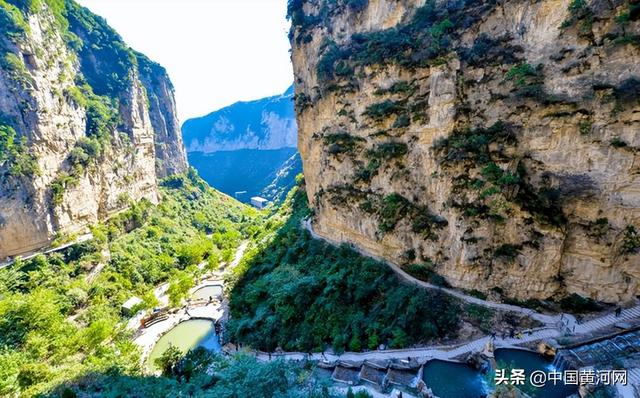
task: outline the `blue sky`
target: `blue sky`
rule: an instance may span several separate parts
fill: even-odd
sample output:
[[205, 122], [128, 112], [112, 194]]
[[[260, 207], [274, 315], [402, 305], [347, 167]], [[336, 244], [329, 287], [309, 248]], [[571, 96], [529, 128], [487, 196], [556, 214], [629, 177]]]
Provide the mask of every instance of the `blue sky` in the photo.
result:
[[286, 20], [286, 0], [77, 0], [83, 5], [105, 18], [122, 36], [131, 47], [144, 53], [167, 69], [175, 86], [179, 115], [182, 122], [191, 117], [203, 115], [239, 100], [250, 100], [281, 93], [293, 82], [289, 53], [289, 43], [287, 38], [288, 24]]

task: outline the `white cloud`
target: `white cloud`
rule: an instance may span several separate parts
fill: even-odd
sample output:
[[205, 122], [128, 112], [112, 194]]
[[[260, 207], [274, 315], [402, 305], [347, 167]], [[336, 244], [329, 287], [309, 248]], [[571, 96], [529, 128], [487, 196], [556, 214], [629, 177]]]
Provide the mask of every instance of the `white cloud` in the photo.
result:
[[293, 80], [287, 35], [288, 23], [285, 18], [286, 10], [286, 0], [77, 0], [96, 14], [105, 17], [110, 25], [119, 32], [128, 44], [161, 64], [167, 69], [176, 89], [177, 102], [181, 122], [191, 117], [203, 115], [239, 100], [257, 99], [283, 92]]

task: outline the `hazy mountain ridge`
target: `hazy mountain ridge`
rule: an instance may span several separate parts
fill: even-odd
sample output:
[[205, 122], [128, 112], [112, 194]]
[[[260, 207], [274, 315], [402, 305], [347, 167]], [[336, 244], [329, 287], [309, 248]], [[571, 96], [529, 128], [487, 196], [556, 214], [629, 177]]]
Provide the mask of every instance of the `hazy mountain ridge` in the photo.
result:
[[251, 196], [259, 195], [271, 200], [282, 198], [284, 193], [294, 185], [295, 177], [302, 170], [297, 149], [297, 129], [293, 104], [293, 87], [281, 95], [245, 102], [239, 102], [211, 113], [204, 117], [187, 120], [182, 127], [190, 162], [207, 182], [216, 188], [243, 201], [248, 201]]
[[239, 102], [211, 113], [207, 116], [187, 120], [182, 126], [182, 130], [186, 146], [188, 152], [201, 152], [206, 153], [244, 149], [252, 149], [267, 150], [285, 148], [295, 148], [297, 144], [297, 131], [292, 101], [293, 97], [293, 87], [290, 87], [284, 94], [253, 101]]

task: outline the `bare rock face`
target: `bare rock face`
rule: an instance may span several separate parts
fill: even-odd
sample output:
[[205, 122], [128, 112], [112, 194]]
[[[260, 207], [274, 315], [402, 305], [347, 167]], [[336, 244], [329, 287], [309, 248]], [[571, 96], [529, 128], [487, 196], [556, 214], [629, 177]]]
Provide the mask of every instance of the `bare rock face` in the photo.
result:
[[421, 264], [427, 273], [439, 274], [456, 287], [521, 299], [556, 299], [572, 294], [608, 302], [630, 299], [640, 293], [640, 154], [640, 37], [639, 4], [635, 1], [575, 1], [563, 0], [449, 1], [399, 0], [339, 1], [309, 0], [290, 3], [299, 143], [309, 200], [315, 212], [315, 232], [334, 240], [354, 244], [364, 251], [398, 264]]
[[157, 179], [186, 170], [187, 166], [176, 114], [172, 86], [164, 70], [141, 55], [130, 50], [104, 20], [72, 2], [66, 2], [66, 11], [62, 12], [46, 1], [22, 10], [9, 1], [1, 10], [5, 30], [0, 38], [0, 231], [0, 259], [28, 252], [46, 245], [58, 234], [83, 233], [87, 226], [127, 207], [132, 200], [146, 199], [154, 203], [158, 201]]

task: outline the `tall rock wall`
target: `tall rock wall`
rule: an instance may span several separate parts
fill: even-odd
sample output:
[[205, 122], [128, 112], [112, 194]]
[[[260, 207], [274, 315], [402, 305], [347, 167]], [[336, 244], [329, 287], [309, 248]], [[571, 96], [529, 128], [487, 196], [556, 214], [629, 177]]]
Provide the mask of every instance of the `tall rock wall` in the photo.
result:
[[75, 3], [48, 0], [28, 2], [9, 1], [0, 5], [0, 49], [2, 60], [0, 71], [0, 226], [0, 259], [28, 252], [46, 245], [58, 234], [83, 233], [86, 226], [127, 207], [131, 200], [158, 201], [157, 179], [187, 169], [186, 159], [179, 130], [171, 84], [163, 69], [128, 48], [106, 22]]
[[440, 275], [455, 287], [520, 299], [560, 298], [573, 293], [601, 301], [616, 302], [634, 297], [640, 293], [640, 133], [640, 6], [637, 1], [507, 0], [503, 1], [347, 0], [308, 0], [290, 2], [299, 145], [316, 232], [334, 241], [350, 243], [371, 254], [401, 265], [419, 264], [424, 275]]

